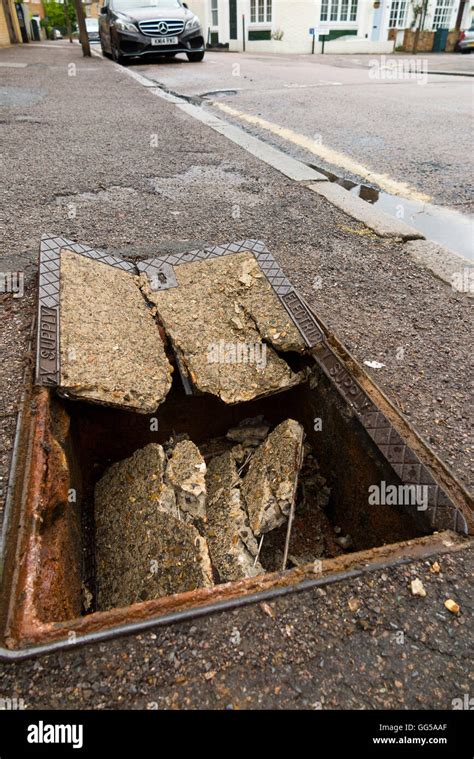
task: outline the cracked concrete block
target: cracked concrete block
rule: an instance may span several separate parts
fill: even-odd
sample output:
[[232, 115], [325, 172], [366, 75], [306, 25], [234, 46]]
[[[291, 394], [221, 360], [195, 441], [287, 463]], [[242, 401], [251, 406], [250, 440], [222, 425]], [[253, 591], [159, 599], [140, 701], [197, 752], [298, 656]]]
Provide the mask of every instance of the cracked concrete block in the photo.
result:
[[206, 532], [212, 562], [219, 574], [221, 582], [235, 581], [265, 572], [260, 563], [255, 561], [258, 551], [258, 545], [248, 523], [248, 518], [240, 498], [240, 480], [232, 453], [228, 451], [211, 460], [207, 469], [206, 479], [208, 495], [207, 508], [208, 522]]
[[142, 276], [142, 289], [149, 301], [153, 303], [178, 358], [195, 388], [201, 392], [216, 395], [229, 405], [284, 390], [304, 380], [303, 373], [294, 373], [277, 351], [305, 351], [304, 340], [276, 295], [252, 254], [244, 252], [206, 261], [182, 264], [175, 269], [178, 287], [155, 292], [151, 290], [147, 278]]
[[242, 481], [241, 492], [249, 517], [252, 532], [257, 536], [267, 532], [283, 524], [287, 519], [296, 496], [298, 476], [302, 463], [302, 452], [304, 433], [303, 427], [296, 421], [289, 419], [277, 426], [255, 452], [251, 459], [247, 473]]
[[166, 457], [160, 445], [150, 444], [132, 454], [130, 458], [112, 465], [97, 484], [95, 490], [96, 554], [97, 565], [98, 608], [104, 610], [212, 585], [212, 571], [206, 542], [194, 527], [176, 518], [175, 491], [163, 481], [166, 465]]
[[205, 479], [206, 465], [197, 446], [191, 440], [185, 440], [175, 445], [166, 469], [165, 481], [174, 491], [176, 499], [176, 504], [180, 514], [185, 521], [199, 525], [206, 521], [206, 483]]
[[60, 329], [60, 393], [69, 397], [149, 413], [154, 412], [170, 390], [172, 368], [167, 359], [159, 331], [138, 286], [138, 278], [129, 273], [63, 249], [61, 253], [60, 297], [61, 310]]

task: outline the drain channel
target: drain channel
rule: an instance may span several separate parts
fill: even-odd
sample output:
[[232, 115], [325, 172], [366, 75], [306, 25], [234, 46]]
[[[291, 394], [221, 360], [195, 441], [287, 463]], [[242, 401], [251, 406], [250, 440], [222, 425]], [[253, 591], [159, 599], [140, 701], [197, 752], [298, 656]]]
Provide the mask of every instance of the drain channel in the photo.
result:
[[447, 208], [428, 203], [411, 200], [384, 192], [371, 186], [355, 182], [341, 177], [328, 170], [313, 164], [307, 164], [312, 168], [325, 175], [329, 180], [343, 187], [350, 192], [370, 204], [385, 212], [398, 220], [402, 219], [423, 234], [426, 238], [430, 239], [468, 259], [474, 260], [474, 216], [460, 212], [455, 209]]

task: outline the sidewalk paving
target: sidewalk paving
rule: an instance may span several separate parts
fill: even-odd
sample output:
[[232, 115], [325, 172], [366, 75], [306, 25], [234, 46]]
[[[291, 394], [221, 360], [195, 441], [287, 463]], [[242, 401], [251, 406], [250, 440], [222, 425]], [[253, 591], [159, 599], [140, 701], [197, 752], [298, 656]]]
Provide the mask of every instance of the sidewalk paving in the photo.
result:
[[[37, 252], [41, 233], [47, 231], [136, 259], [173, 250], [248, 238], [261, 238], [313, 308], [361, 362], [370, 358], [386, 365], [373, 373], [377, 381], [466, 485], [470, 473], [469, 416], [470, 307], [468, 299], [410, 260], [403, 244], [374, 235], [319, 196], [287, 178], [138, 85], [121, 69], [99, 58], [83, 59], [79, 47], [62, 42], [44, 46], [32, 44], [0, 51], [3, 150], [0, 178], [2, 187], [2, 270], [25, 272], [25, 298], [0, 295], [2, 360], [0, 372], [1, 412], [7, 421], [0, 436], [0, 475], [5, 483], [33, 310]], [[367, 576], [275, 602], [275, 620], [258, 605], [147, 634], [0, 669], [0, 692], [23, 697], [30, 707], [144, 707], [149, 703], [164, 707], [306, 708], [316, 701], [333, 708], [451, 708], [451, 699], [469, 691], [463, 659], [468, 645], [464, 632], [469, 602], [464, 576], [468, 574], [470, 550], [441, 558], [442, 574], [430, 577], [427, 562]], [[416, 575], [429, 585], [427, 599], [412, 598], [407, 585]], [[453, 596], [467, 613], [456, 619], [444, 609], [444, 599]], [[392, 630], [406, 630], [406, 642], [402, 647], [393, 640]], [[356, 595], [362, 608], [351, 613], [346, 602]], [[239, 631], [241, 644], [229, 643], [234, 627]], [[25, 62], [25, 67], [1, 66]]]

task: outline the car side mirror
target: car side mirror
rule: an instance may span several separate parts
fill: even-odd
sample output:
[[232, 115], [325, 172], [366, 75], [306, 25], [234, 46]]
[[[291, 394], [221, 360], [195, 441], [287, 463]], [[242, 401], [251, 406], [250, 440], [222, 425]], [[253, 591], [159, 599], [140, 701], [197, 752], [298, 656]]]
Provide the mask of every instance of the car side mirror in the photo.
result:
[[184, 8], [189, 9], [188, 5], [186, 5], [188, 4], [184, 2], [182, 3], [183, 7], [186, 7]]
[[108, 8], [106, 6], [102, 6], [100, 9], [100, 13], [103, 15], [107, 14]]

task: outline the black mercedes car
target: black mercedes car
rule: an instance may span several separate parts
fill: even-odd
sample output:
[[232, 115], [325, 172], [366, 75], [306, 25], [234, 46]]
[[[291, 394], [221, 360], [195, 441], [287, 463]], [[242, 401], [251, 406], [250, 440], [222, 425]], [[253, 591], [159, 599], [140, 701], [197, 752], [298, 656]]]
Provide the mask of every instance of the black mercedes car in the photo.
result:
[[131, 58], [157, 54], [171, 57], [179, 53], [185, 53], [191, 62], [203, 61], [205, 50], [204, 37], [198, 17], [193, 14], [182, 0], [106, 0], [100, 12], [100, 41], [103, 54], [114, 59], [117, 63], [124, 63]]

